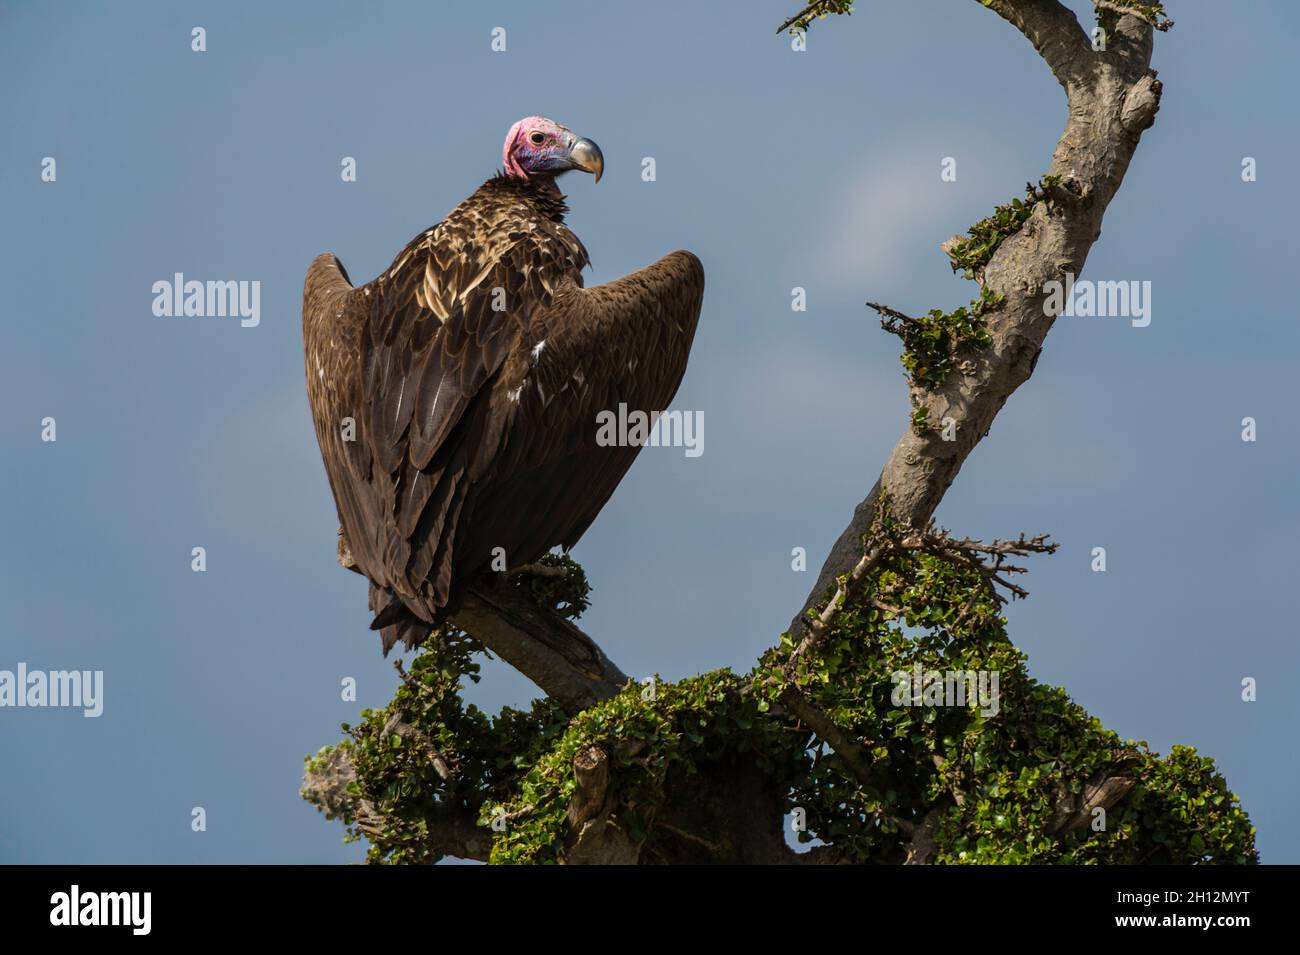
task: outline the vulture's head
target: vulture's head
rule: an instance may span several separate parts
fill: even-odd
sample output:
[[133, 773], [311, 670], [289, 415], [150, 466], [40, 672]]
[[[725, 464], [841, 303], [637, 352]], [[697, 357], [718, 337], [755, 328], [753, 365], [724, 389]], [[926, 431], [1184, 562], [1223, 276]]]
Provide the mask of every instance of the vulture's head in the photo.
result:
[[590, 140], [576, 136], [573, 132], [549, 119], [537, 116], [531, 116], [516, 122], [507, 135], [503, 150], [504, 169], [507, 176], [539, 180], [552, 185], [555, 176], [574, 169], [592, 173], [598, 183], [603, 170], [603, 158], [600, 148]]

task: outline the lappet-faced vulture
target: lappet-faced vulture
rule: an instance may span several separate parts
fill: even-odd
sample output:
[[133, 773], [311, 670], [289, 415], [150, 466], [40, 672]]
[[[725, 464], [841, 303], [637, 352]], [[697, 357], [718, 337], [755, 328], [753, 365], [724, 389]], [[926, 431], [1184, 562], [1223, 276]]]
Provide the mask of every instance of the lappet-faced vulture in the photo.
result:
[[386, 653], [401, 638], [409, 648], [454, 610], [462, 593], [503, 559], [511, 569], [534, 562], [553, 547], [574, 545], [604, 506], [639, 451], [639, 446], [603, 446], [597, 442], [597, 414], [620, 406], [649, 413], [665, 410], [682, 380], [701, 306], [705, 275], [697, 257], [681, 250], [617, 281], [585, 290], [581, 273], [589, 254], [563, 221], [567, 207], [554, 179], [573, 168], [601, 176], [604, 158], [596, 144], [547, 119], [531, 116], [513, 125], [504, 143], [504, 171], [490, 179], [438, 224], [414, 238], [378, 278], [355, 289], [335, 255], [323, 254], [313, 261], [305, 278], [303, 324], [309, 401], [350, 564], [370, 580], [370, 607]]

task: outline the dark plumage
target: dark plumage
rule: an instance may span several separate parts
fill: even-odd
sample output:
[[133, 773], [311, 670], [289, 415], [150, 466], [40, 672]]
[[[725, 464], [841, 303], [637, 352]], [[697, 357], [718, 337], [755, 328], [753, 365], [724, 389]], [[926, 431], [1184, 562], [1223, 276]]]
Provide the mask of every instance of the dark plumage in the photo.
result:
[[[386, 652], [401, 638], [409, 647], [452, 610], [465, 587], [489, 570], [495, 547], [502, 547], [509, 567], [531, 563], [552, 547], [575, 545], [617, 486], [640, 448], [597, 446], [597, 413], [625, 402], [629, 408], [656, 412], [667, 407], [682, 380], [701, 305], [704, 279], [701, 263], [689, 252], [675, 252], [647, 268], [597, 288], [583, 289], [581, 271], [589, 262], [584, 246], [563, 223], [565, 204], [550, 175], [500, 175], [488, 181], [437, 226], [417, 236], [376, 280], [355, 289], [335, 256], [323, 254], [310, 265], [305, 282], [303, 318], [309, 400], [344, 539], [356, 569], [371, 580], [370, 603]], [[355, 440], [344, 440], [345, 418], [355, 421]]]

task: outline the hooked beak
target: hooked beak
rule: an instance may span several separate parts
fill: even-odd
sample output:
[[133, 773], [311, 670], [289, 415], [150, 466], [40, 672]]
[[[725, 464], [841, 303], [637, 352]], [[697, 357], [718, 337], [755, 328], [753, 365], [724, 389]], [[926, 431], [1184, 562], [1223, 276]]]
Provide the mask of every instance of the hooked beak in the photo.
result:
[[582, 138], [576, 140], [570, 148], [568, 157], [572, 168], [579, 169], [594, 175], [594, 181], [599, 182], [603, 172], [603, 155], [598, 145], [589, 139]]

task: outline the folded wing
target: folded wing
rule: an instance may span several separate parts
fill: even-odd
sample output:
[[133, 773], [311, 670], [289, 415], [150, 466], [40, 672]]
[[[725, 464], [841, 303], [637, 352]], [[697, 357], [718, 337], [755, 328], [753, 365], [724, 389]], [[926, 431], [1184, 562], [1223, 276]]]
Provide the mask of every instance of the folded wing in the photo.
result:
[[[311, 268], [305, 302], [309, 389], [322, 450], [349, 549], [358, 569], [372, 581], [371, 605], [388, 646], [407, 631], [389, 626], [412, 614], [426, 623], [439, 621], [464, 585], [487, 570], [498, 553], [509, 567], [530, 562], [555, 545], [573, 546], [611, 495], [640, 448], [597, 445], [597, 414], [620, 406], [654, 413], [667, 407], [681, 380], [700, 311], [704, 272], [695, 256], [680, 251], [637, 273], [590, 290], [580, 285], [586, 250], [559, 223], [534, 223], [518, 232], [478, 229], [449, 221], [414, 241], [390, 270], [370, 285], [353, 289], [333, 256], [322, 256]], [[352, 345], [330, 352], [315, 346], [325, 326], [350, 337]], [[336, 424], [346, 416], [356, 422], [352, 441]]]

